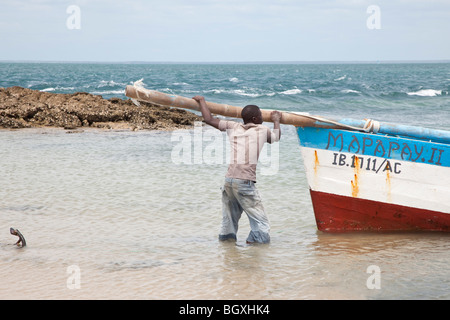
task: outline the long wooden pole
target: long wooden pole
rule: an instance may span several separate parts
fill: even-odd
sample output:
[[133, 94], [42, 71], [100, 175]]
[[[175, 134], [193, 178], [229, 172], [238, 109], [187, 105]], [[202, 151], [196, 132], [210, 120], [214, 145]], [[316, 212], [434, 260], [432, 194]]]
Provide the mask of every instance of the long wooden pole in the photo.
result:
[[[199, 111], [199, 106], [197, 102], [191, 98], [174, 95], [170, 95], [156, 91], [132, 86], [128, 85], [125, 92], [126, 96], [138, 100], [155, 104]], [[241, 114], [242, 108], [225, 104], [220, 104], [212, 102], [205, 102], [212, 113], [235, 118], [241, 118]], [[317, 120], [297, 114], [282, 112], [282, 116], [281, 123], [297, 126], [317, 126]], [[263, 121], [272, 122], [270, 115], [272, 110], [267, 110], [261, 109]]]
[[[342, 119], [337, 121], [323, 118], [318, 116], [310, 116], [281, 111], [282, 113], [281, 123], [292, 125], [299, 127], [314, 127], [334, 129], [342, 129], [398, 135], [408, 136], [423, 139], [427, 139], [439, 142], [450, 143], [450, 131], [429, 129], [412, 126], [399, 125], [386, 123], [379, 123], [374, 120], [372, 125], [368, 126], [373, 121], [368, 119], [362, 120]], [[198, 103], [193, 99], [175, 95], [169, 95], [156, 91], [134, 86], [128, 85], [125, 91], [126, 96], [134, 99], [159, 105], [169, 106], [199, 111]], [[235, 118], [241, 118], [241, 114], [242, 108], [240, 107], [210, 102], [205, 102], [212, 113]], [[272, 110], [261, 109], [263, 120], [267, 122], [272, 122], [270, 115]], [[372, 126], [375, 122], [377, 126]]]

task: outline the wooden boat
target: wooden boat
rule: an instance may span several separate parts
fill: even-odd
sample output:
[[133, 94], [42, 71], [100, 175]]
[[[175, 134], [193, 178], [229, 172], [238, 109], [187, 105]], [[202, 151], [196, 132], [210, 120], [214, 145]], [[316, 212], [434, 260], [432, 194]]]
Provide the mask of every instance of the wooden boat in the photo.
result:
[[367, 231], [371, 230], [384, 231], [413, 230], [450, 231], [450, 131], [446, 140], [442, 137], [439, 142], [426, 135], [420, 138], [408, 136], [409, 128], [403, 127], [403, 134], [358, 132], [345, 130], [304, 127], [297, 127], [298, 133], [318, 229], [324, 231]]
[[[283, 112], [282, 123], [296, 126], [318, 230], [329, 232], [368, 231], [450, 231], [450, 131], [437, 130], [385, 123], [369, 120], [360, 121], [349, 119], [331, 120], [316, 116], [287, 112]], [[162, 93], [133, 86], [127, 86], [126, 95], [134, 99], [162, 105], [198, 110], [198, 104], [192, 99]], [[213, 113], [231, 117], [240, 118], [241, 108], [232, 106], [207, 102], [208, 107]], [[262, 110], [264, 121], [270, 121], [270, 110]]]

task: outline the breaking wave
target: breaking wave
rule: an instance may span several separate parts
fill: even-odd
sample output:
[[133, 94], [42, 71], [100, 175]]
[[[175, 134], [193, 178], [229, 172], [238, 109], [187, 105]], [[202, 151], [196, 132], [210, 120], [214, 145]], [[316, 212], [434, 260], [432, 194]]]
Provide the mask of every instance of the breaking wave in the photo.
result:
[[301, 90], [297, 88], [293, 89], [292, 89], [281, 92], [280, 94], [291, 95], [299, 94], [302, 93], [302, 90]]
[[427, 89], [423, 89], [415, 92], [408, 92], [407, 95], [412, 96], [418, 96], [427, 97], [425, 96], [432, 97], [444, 94], [443, 93], [442, 90]]
[[121, 90], [115, 90], [99, 91], [92, 91], [88, 93], [90, 93], [96, 95], [106, 95], [117, 94], [124, 95], [125, 90], [123, 89]]
[[355, 90], [350, 89], [347, 89], [343, 90], [340, 92], [348, 94], [349, 93], [359, 94], [362, 92]]
[[116, 82], [112, 80], [100, 80], [100, 82], [98, 86], [99, 88], [106, 87], [124, 86], [128, 85], [126, 83]]
[[38, 91], [45, 92], [62, 91], [70, 91], [75, 90], [75, 87], [48, 87], [50, 88], [45, 88]]
[[347, 75], [344, 75], [344, 76], [334, 79], [334, 81], [341, 81], [346, 79], [347, 77]]

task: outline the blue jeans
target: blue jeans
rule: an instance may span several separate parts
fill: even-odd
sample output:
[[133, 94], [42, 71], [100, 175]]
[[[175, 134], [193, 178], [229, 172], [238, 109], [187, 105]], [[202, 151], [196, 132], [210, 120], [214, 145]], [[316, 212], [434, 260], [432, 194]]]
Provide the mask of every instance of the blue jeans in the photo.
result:
[[223, 218], [221, 231], [219, 235], [219, 240], [236, 239], [236, 235], [238, 230], [238, 223], [243, 211], [245, 211], [249, 219], [251, 229], [246, 242], [270, 243], [270, 238], [269, 233], [270, 229], [269, 222], [264, 210], [259, 193], [253, 181], [230, 178], [225, 178], [225, 183], [222, 189], [222, 210]]

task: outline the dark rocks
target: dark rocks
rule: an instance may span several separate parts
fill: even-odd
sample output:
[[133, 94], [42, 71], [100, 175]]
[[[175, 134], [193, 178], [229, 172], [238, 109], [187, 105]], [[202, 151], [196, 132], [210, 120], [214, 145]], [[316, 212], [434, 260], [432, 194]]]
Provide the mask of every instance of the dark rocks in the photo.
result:
[[18, 87], [0, 88], [0, 128], [8, 128], [59, 127], [67, 129], [86, 128], [129, 129], [135, 130], [148, 129], [170, 130], [180, 128], [185, 128], [193, 125], [195, 120], [201, 122], [202, 118], [188, 111], [167, 107], [158, 106], [142, 102], [140, 107], [133, 104], [131, 100], [123, 100], [118, 98], [104, 99], [100, 96], [82, 92], [71, 94], [59, 94], [39, 91]]

